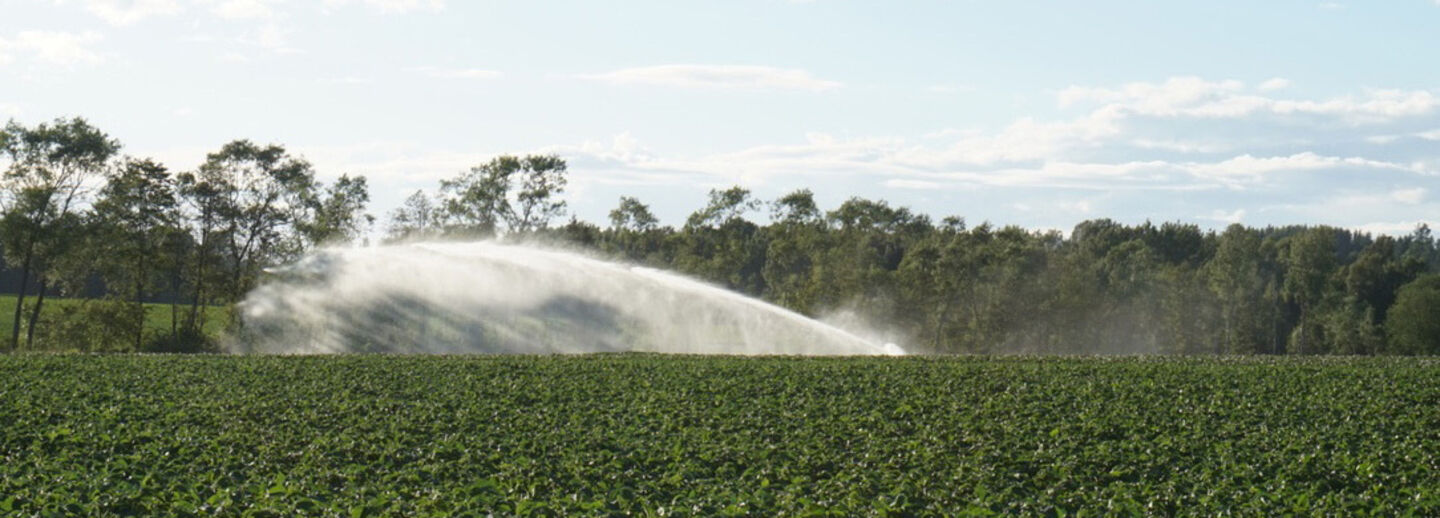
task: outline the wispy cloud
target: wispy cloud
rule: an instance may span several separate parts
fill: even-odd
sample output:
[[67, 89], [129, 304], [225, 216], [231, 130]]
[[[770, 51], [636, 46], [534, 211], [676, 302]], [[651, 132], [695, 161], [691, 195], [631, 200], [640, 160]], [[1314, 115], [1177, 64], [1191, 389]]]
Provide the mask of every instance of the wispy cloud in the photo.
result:
[[708, 89], [737, 90], [782, 90], [827, 91], [839, 89], [843, 86], [841, 82], [817, 78], [808, 71], [797, 69], [785, 69], [763, 66], [673, 64], [623, 69], [604, 73], [579, 75], [580, 78], [618, 85], [642, 85]]
[[1415, 205], [1421, 203], [1425, 198], [1428, 190], [1420, 186], [1415, 188], [1396, 190], [1390, 193], [1390, 198], [1398, 202], [1410, 205]]
[[[150, 18], [177, 14], [183, 9], [180, 0], [84, 0], [83, 5], [88, 12], [102, 19], [112, 25], [121, 26], [130, 25]], [[64, 0], [55, 0], [59, 3]]]
[[[1234, 80], [1210, 81], [1194, 77], [1179, 77], [1160, 83], [1136, 82], [1117, 88], [1072, 86], [1061, 91], [1057, 98], [1062, 107], [1090, 104], [1098, 104], [1121, 113], [1149, 116], [1224, 119], [1244, 118], [1264, 114], [1285, 116], [1298, 115], [1313, 115], [1341, 117], [1344, 122], [1356, 124], [1373, 124], [1389, 122], [1401, 118], [1432, 114], [1440, 110], [1440, 96], [1426, 90], [1371, 89], [1358, 96], [1349, 96], [1319, 100], [1278, 99], [1248, 92], [1243, 82]], [[1272, 79], [1261, 84], [1260, 91], [1272, 91], [1288, 85]]]
[[287, 26], [276, 22], [265, 22], [245, 32], [235, 40], [239, 44], [260, 48], [278, 54], [290, 54], [301, 53], [300, 49], [292, 45], [289, 36], [295, 31]]
[[373, 78], [353, 76], [344, 76], [340, 77], [334, 77], [321, 80], [322, 83], [341, 85], [361, 85], [370, 84], [374, 82]]
[[[1107, 88], [1075, 88], [1057, 94], [1057, 99], [1089, 110], [1060, 121], [1024, 117], [993, 130], [944, 130], [913, 136], [838, 137], [821, 133], [807, 134], [801, 142], [763, 145], [688, 156], [650, 149], [629, 133], [612, 145], [592, 143], [553, 149], [583, 165], [626, 182], [654, 185], [745, 185], [762, 190], [765, 186], [812, 185], [818, 177], [826, 183], [954, 193], [1000, 190], [1026, 196], [1041, 195], [1057, 213], [1081, 216], [1105, 212], [1098, 198], [1082, 193], [1109, 193], [1119, 196], [1104, 203], [1151, 206], [1145, 214], [1226, 223], [1258, 218], [1263, 221], [1323, 222], [1348, 226], [1388, 218], [1398, 220], [1434, 205], [1425, 186], [1440, 175], [1440, 152], [1426, 146], [1376, 146], [1367, 140], [1372, 133], [1389, 129], [1412, 139], [1424, 138], [1412, 128], [1440, 126], [1440, 110], [1429, 107], [1428, 91], [1368, 90], [1356, 95], [1325, 98], [1276, 98], [1240, 82], [1180, 78], [1158, 83], [1137, 83]], [[1365, 195], [1366, 204], [1341, 212], [1320, 208], [1358, 199], [1344, 193], [1359, 192], [1382, 181], [1387, 189]], [[1202, 107], [1230, 103], [1240, 96], [1264, 108], [1232, 112]], [[1031, 210], [1000, 206], [1035, 218], [1046, 212], [1034, 203], [1025, 203]]]
[[936, 84], [934, 85], [930, 85], [925, 88], [925, 91], [937, 94], [956, 94], [976, 91], [973, 86], [964, 85], [942, 84]]
[[1285, 89], [1292, 85], [1290, 80], [1278, 77], [1269, 79], [1260, 83], [1257, 88], [1263, 92], [1267, 92]]
[[0, 37], [0, 65], [16, 61], [20, 55], [39, 63], [66, 66], [99, 63], [102, 56], [91, 48], [103, 38], [98, 32], [73, 32], [23, 30], [10, 38]]
[[1220, 222], [1228, 224], [1239, 223], [1243, 221], [1247, 211], [1244, 209], [1236, 209], [1228, 212], [1221, 209], [1215, 209], [1209, 216], [1202, 216], [1198, 219], [1203, 219]]
[[324, 0], [324, 5], [328, 7], [340, 7], [350, 4], [357, 3], [365, 5], [381, 13], [387, 13], [400, 14], [418, 11], [430, 11], [435, 12], [443, 10], [446, 6], [446, 0]]
[[[177, 15], [193, 6], [225, 20], [272, 20], [284, 17], [287, 12], [298, 6], [305, 6], [306, 2], [291, 2], [287, 0], [80, 0], [80, 4], [88, 12], [114, 26], [127, 26], [152, 18]], [[352, 5], [362, 5], [380, 14], [402, 14], [414, 12], [438, 12], [445, 9], [447, 0], [323, 0], [322, 5], [328, 9], [342, 8]], [[50, 0], [53, 4], [62, 5], [74, 0]]]
[[891, 179], [883, 181], [885, 187], [897, 189], [928, 190], [933, 190], [941, 188], [942, 184], [933, 181], [906, 179]]
[[217, 16], [225, 19], [238, 20], [272, 19], [279, 15], [279, 7], [283, 2], [279, 0], [217, 0], [211, 7], [211, 12]]
[[451, 79], [495, 79], [503, 76], [502, 72], [494, 70], [474, 68], [445, 68], [426, 66], [424, 67], [414, 67], [409, 70], [434, 78]]

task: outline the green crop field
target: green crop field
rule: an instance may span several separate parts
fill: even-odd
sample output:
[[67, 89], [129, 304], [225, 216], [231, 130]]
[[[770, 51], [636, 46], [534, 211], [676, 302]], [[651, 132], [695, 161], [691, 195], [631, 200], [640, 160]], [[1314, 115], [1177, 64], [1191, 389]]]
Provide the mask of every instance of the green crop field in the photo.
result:
[[1427, 359], [732, 358], [625, 354], [578, 356], [415, 357], [393, 356], [284, 357], [23, 355], [0, 357], [0, 509], [4, 515], [488, 515], [967, 515], [1022, 514], [1062, 516], [1117, 514], [1427, 516], [1440, 515], [1440, 363]]

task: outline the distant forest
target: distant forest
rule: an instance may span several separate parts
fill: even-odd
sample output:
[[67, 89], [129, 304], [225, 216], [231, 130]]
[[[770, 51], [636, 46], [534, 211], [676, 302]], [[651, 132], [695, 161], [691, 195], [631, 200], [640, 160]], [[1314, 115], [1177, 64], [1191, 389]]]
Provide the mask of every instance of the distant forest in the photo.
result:
[[[774, 200], [759, 200], [742, 187], [711, 191], [708, 202], [678, 226], [663, 226], [642, 201], [623, 196], [604, 226], [565, 216], [566, 162], [560, 156], [501, 156], [410, 196], [381, 222], [385, 241], [498, 238], [558, 244], [604, 257], [682, 272], [814, 317], [850, 312], [898, 335], [910, 351], [939, 353], [1378, 354], [1440, 354], [1440, 253], [1430, 229], [1422, 225], [1404, 237], [1379, 236], [1326, 226], [1248, 227], [1235, 224], [1218, 233], [1184, 223], [1126, 225], [1105, 219], [1081, 222], [1068, 234], [977, 224], [954, 215], [938, 221], [884, 201], [852, 198], [827, 212], [803, 188]], [[2, 291], [14, 297], [0, 350], [157, 351], [214, 351], [213, 335], [201, 331], [214, 308], [221, 308], [229, 330], [244, 332], [233, 305], [266, 277], [266, 268], [292, 261], [315, 247], [363, 240], [373, 226], [365, 177], [341, 176], [329, 185], [317, 181], [312, 165], [278, 145], [238, 140], [223, 145], [193, 171], [173, 171], [153, 160], [122, 156], [119, 142], [79, 117], [28, 126], [12, 121], [0, 132]]]

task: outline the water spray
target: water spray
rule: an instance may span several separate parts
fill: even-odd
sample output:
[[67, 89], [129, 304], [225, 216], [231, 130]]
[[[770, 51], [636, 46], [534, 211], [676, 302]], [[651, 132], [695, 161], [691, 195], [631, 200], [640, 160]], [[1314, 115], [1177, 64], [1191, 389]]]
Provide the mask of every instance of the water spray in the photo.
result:
[[271, 279], [251, 293], [241, 305], [246, 336], [229, 347], [234, 352], [279, 353], [534, 353], [641, 352], [761, 355], [901, 355], [902, 348], [832, 326], [765, 302], [669, 272], [606, 261], [556, 249], [484, 241], [401, 244], [377, 247], [321, 250], [292, 265], [274, 271]]

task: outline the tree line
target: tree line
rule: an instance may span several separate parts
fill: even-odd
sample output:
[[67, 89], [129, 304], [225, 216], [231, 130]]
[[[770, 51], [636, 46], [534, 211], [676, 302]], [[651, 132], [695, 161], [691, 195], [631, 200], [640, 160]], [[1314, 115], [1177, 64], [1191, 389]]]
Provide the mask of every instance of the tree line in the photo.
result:
[[[805, 188], [772, 200], [760, 200], [743, 188], [718, 189], [679, 226], [662, 225], [646, 204], [623, 196], [603, 226], [566, 216], [567, 163], [556, 155], [499, 156], [443, 182], [433, 191], [416, 191], [386, 217], [383, 241], [498, 238], [561, 243], [609, 258], [682, 272], [811, 316], [856, 314], [893, 333], [914, 351], [945, 353], [1387, 354], [1438, 354], [1440, 349], [1440, 252], [1425, 225], [1400, 238], [1325, 226], [1248, 227], [1236, 224], [1218, 232], [1179, 222], [1127, 225], [1103, 218], [1079, 223], [1068, 235], [986, 223], [970, 226], [958, 215], [935, 220], [904, 207], [857, 197], [824, 211]], [[213, 153], [194, 171], [174, 173], [153, 160], [118, 157], [119, 144], [81, 119], [62, 119], [28, 128], [11, 121], [0, 136], [5, 158], [3, 245], [6, 265], [20, 276], [9, 345], [12, 349], [205, 350], [205, 308], [231, 307], [264, 277], [265, 268], [295, 259], [317, 245], [362, 239], [373, 219], [365, 213], [368, 194], [364, 177], [343, 176], [328, 186], [318, 183], [311, 164], [277, 146], [234, 140]], [[47, 295], [91, 295], [58, 316], [40, 312]], [[168, 304], [168, 329], [146, 328], [146, 302]], [[241, 325], [230, 310], [227, 325]]]
[[942, 353], [1367, 354], [1440, 354], [1440, 251], [1427, 225], [1399, 238], [1325, 226], [1248, 227], [1235, 224], [1218, 233], [1183, 223], [1126, 225], [1107, 219], [1080, 222], [1068, 235], [985, 223], [971, 227], [958, 215], [935, 220], [881, 200], [851, 198], [832, 210], [821, 210], [810, 190], [802, 189], [766, 202], [740, 186], [710, 191], [707, 205], [689, 215], [681, 227], [663, 226], [641, 200], [622, 196], [605, 227], [573, 218], [558, 227], [548, 225], [565, 207], [553, 197], [564, 188], [565, 163], [553, 157], [501, 157], [441, 184], [438, 192], [415, 191], [390, 217], [387, 241], [503, 236], [563, 243], [612, 258], [682, 272], [811, 316], [845, 312], [862, 315], [897, 334], [913, 350]]
[[[0, 155], [6, 163], [0, 189], [0, 243], [5, 263], [15, 278], [13, 318], [2, 344], [8, 350], [43, 349], [118, 351], [209, 351], [206, 321], [221, 318], [227, 326], [239, 325], [234, 310], [211, 311], [213, 307], [229, 308], [257, 283], [265, 267], [290, 261], [317, 244], [355, 239], [367, 230], [371, 217], [363, 212], [369, 196], [364, 177], [343, 176], [327, 186], [317, 181], [312, 165], [281, 147], [239, 140], [222, 145], [194, 171], [175, 172], [155, 160], [120, 155], [121, 143], [81, 118], [63, 118], [29, 127], [11, 120], [0, 132]], [[47, 298], [56, 295], [82, 299], [45, 312]], [[155, 315], [154, 302], [169, 306], [164, 315]]]

